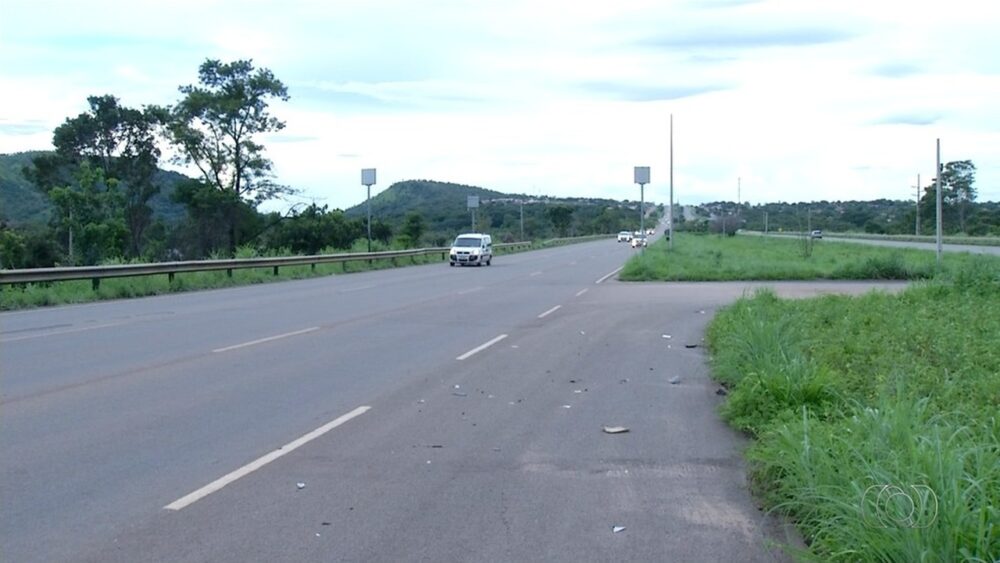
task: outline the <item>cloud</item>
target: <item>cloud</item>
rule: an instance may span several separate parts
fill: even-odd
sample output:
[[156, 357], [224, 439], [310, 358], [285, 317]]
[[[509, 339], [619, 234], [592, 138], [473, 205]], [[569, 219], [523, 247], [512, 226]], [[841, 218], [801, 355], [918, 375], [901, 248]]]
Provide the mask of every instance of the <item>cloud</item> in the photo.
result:
[[641, 41], [643, 46], [670, 48], [692, 48], [725, 49], [807, 46], [847, 41], [857, 34], [840, 28], [802, 26], [771, 29], [698, 29], [649, 37]]
[[21, 122], [0, 121], [0, 134], [23, 136], [21, 135], [32, 135], [49, 131], [49, 127], [39, 120], [33, 120]]
[[593, 93], [618, 100], [642, 102], [651, 101], [675, 100], [727, 89], [727, 87], [713, 84], [699, 85], [650, 86], [611, 82], [589, 82], [582, 85], [583, 89]]
[[874, 125], [909, 125], [922, 126], [934, 124], [942, 118], [941, 114], [934, 112], [911, 112], [909, 113], [901, 113], [889, 115], [871, 122]]
[[293, 143], [310, 142], [318, 140], [320, 137], [308, 135], [297, 135], [277, 134], [268, 136], [268, 142], [281, 143]]
[[889, 78], [899, 78], [911, 76], [922, 73], [923, 69], [913, 64], [900, 62], [887, 62], [871, 69], [871, 74], [878, 76]]

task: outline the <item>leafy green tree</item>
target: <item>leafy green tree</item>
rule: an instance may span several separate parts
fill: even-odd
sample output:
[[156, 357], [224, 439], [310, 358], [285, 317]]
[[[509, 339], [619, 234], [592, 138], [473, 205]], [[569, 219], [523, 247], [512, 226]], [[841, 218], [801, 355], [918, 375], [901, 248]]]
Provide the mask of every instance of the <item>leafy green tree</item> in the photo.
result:
[[70, 263], [75, 264], [80, 263], [90, 265], [99, 263], [105, 259], [119, 257], [124, 254], [128, 236], [122, 213], [124, 202], [117, 180], [105, 178], [103, 168], [94, 168], [85, 160], [79, 167], [75, 185], [51, 188], [48, 194], [56, 210], [53, 216], [53, 227], [60, 238], [65, 237]]
[[976, 166], [969, 160], [950, 162], [945, 165], [941, 175], [943, 191], [943, 196], [948, 198], [948, 203], [955, 206], [958, 214], [959, 228], [961, 232], [966, 233], [966, 219], [969, 215], [969, 209], [977, 197], [977, 192], [974, 185]]
[[153, 180], [160, 155], [156, 142], [157, 129], [163, 117], [162, 110], [150, 107], [140, 110], [122, 106], [113, 95], [88, 97], [89, 111], [68, 119], [53, 132], [53, 143], [57, 152], [36, 157], [27, 175], [38, 187], [51, 196], [52, 188], [69, 186], [74, 183], [82, 165], [102, 170], [102, 181], [108, 182], [108, 187], [122, 192], [121, 218], [128, 230], [127, 255], [135, 256], [141, 255], [145, 231], [152, 220], [152, 210], [147, 202], [160, 190]]
[[224, 194], [217, 202], [224, 205], [224, 218], [228, 233], [229, 252], [234, 253], [239, 243], [239, 210], [242, 203], [254, 208], [262, 202], [295, 192], [291, 188], [275, 183], [272, 171], [272, 162], [264, 156], [264, 146], [255, 141], [259, 135], [284, 129], [285, 123], [269, 114], [269, 100], [287, 101], [289, 97], [285, 85], [266, 68], [255, 69], [251, 60], [239, 60], [229, 63], [208, 59], [199, 68], [199, 84], [183, 86], [179, 89], [184, 96], [172, 110], [168, 128], [169, 137], [179, 150], [178, 163], [195, 165], [201, 173], [204, 184]]
[[556, 205], [546, 209], [546, 214], [548, 218], [552, 223], [554, 228], [558, 232], [560, 237], [566, 237], [573, 218], [574, 208], [563, 205]]
[[425, 224], [422, 214], [414, 211], [407, 214], [404, 220], [403, 226], [401, 230], [403, 236], [406, 238], [407, 246], [413, 247], [418, 246], [425, 230]]
[[0, 269], [10, 269], [23, 268], [25, 263], [26, 247], [24, 237], [17, 232], [12, 230], [4, 223], [0, 223]]

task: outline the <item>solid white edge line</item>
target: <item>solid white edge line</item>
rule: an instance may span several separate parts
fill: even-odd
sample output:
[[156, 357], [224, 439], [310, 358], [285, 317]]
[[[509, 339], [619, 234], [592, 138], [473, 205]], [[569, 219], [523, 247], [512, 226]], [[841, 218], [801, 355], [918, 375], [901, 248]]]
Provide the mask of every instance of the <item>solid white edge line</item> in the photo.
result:
[[576, 293], [576, 297], [579, 297], [586, 293], [589, 290], [586, 288]]
[[311, 327], [309, 328], [259, 339], [239, 344], [212, 350], [213, 353], [218, 353], [251, 346], [276, 340], [299, 335], [319, 330], [320, 327]]
[[187, 495], [165, 506], [164, 509], [178, 511], [215, 492], [275, 460], [293, 451], [303, 445], [319, 437], [333, 429], [370, 410], [371, 406], [361, 406], [349, 412], [287, 444]]
[[505, 334], [502, 334], [497, 337], [457, 357], [456, 360], [464, 360], [481, 351], [499, 342], [504, 339], [509, 335]]
[[596, 281], [595, 284], [600, 284], [605, 281], [609, 278], [615, 275], [621, 271], [624, 267], [624, 266], [618, 268], [610, 273], [604, 276]]
[[556, 306], [540, 314], [537, 318], [541, 319], [556, 311], [561, 308], [561, 304]]

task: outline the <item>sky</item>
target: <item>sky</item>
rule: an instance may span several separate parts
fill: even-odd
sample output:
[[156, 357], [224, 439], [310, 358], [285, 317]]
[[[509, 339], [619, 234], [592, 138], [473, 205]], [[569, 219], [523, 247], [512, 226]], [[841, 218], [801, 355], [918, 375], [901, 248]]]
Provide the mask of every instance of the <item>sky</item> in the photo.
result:
[[53, 128], [87, 110], [87, 96], [112, 94], [128, 106], [177, 103], [179, 86], [196, 83], [198, 66], [207, 59], [252, 59], [254, 66], [270, 69], [288, 88], [290, 101], [273, 101], [271, 110], [287, 127], [261, 138], [279, 181], [300, 191], [294, 199], [267, 204], [274, 210], [302, 201], [343, 209], [365, 201], [360, 169], [377, 168], [373, 195], [400, 180], [423, 179], [463, 183], [512, 193], [639, 200], [632, 167], [651, 166], [651, 183], [645, 186], [646, 201], [666, 202], [669, 198], [672, 118], [674, 201], [685, 204], [724, 200], [757, 203], [783, 201], [902, 199], [915, 198], [918, 173], [924, 185], [934, 177], [936, 140], [941, 139], [942, 161], [973, 160], [980, 200], [1000, 201], [1000, 3], [968, 0], [941, 3], [882, 0], [572, 0], [350, 0], [265, 2], [252, 0], [94, 1], [6, 0], [0, 22], [0, 153], [50, 149]]

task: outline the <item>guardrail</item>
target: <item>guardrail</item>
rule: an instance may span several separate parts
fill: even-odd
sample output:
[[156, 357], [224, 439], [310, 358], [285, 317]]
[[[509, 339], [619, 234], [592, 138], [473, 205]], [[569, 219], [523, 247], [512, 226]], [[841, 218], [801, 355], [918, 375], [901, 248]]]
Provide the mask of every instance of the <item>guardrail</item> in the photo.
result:
[[[273, 268], [274, 275], [278, 275], [279, 267], [309, 265], [314, 269], [317, 264], [340, 263], [355, 261], [392, 260], [394, 264], [398, 259], [438, 254], [442, 254], [442, 260], [447, 259], [449, 247], [436, 247], [410, 250], [281, 257], [168, 262], [158, 263], [46, 268], [15, 270], [0, 270], [0, 285], [91, 279], [94, 291], [99, 288], [101, 279], [166, 274], [172, 282], [176, 273], [225, 270], [231, 278], [234, 269]], [[500, 243], [493, 245], [495, 249], [531, 248], [532, 241], [508, 243]]]

